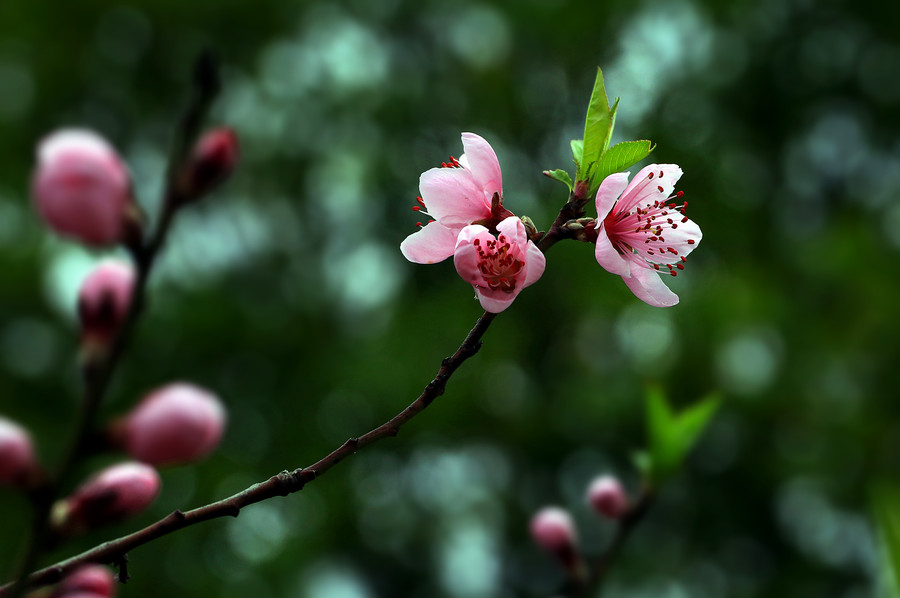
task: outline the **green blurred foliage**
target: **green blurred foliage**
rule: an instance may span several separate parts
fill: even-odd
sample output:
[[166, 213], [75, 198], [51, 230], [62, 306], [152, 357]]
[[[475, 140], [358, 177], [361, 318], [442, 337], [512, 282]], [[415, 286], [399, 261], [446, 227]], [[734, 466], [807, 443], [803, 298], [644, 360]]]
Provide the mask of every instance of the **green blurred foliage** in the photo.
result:
[[[549, 596], [560, 586], [561, 571], [527, 539], [527, 521], [536, 508], [552, 502], [572, 508], [586, 552], [598, 553], [612, 529], [589, 513], [582, 496], [593, 475], [612, 471], [636, 488], [629, 455], [645, 446], [642, 397], [647, 383], [658, 384], [679, 408], [716, 389], [724, 399], [710, 428], [627, 546], [605, 589], [617, 597], [871, 596], [880, 563], [866, 510], [865, 487], [874, 476], [895, 477], [900, 466], [900, 412], [892, 382], [898, 360], [900, 216], [900, 39], [900, 5], [822, 0], [592, 2], [587, 0], [430, 1], [207, 1], [5, 0], [0, 12], [0, 411], [30, 427], [47, 464], [57, 460], [78, 406], [74, 296], [79, 281], [101, 255], [52, 237], [36, 220], [28, 199], [28, 181], [36, 140], [58, 126], [93, 127], [114, 142], [131, 164], [140, 201], [153, 213], [176, 116], [186, 97], [191, 62], [203, 46], [213, 46], [223, 58], [225, 88], [212, 120], [233, 125], [242, 139], [242, 166], [223, 191], [181, 216], [154, 279], [148, 310], [102, 414], [112, 418], [152, 388], [180, 378], [219, 392], [230, 408], [230, 426], [220, 452], [200, 465], [164, 471], [164, 493], [151, 511], [136, 520], [91, 534], [47, 556], [48, 563], [166, 515], [223, 496], [279, 471], [311, 463], [346, 439], [382, 422], [414, 398], [480, 315], [476, 302], [449, 262], [427, 267], [406, 263], [396, 247], [414, 229], [418, 174], [460, 152], [459, 132], [474, 131], [491, 141], [503, 166], [506, 207], [546, 228], [566, 198], [566, 188], [540, 175], [543, 169], [573, 169], [569, 140], [579, 138], [597, 64], [603, 68], [610, 97], [621, 97], [613, 142], [652, 139], [654, 161], [679, 163], [690, 216], [703, 227], [704, 239], [682, 275], [670, 281], [682, 303], [665, 311], [644, 305], [597, 265], [590, 247], [566, 242], [549, 252], [547, 272], [489, 329], [483, 350], [453, 377], [447, 393], [399, 435], [355, 456], [295, 495], [248, 508], [239, 518], [203, 524], [133, 551], [124, 596]], [[23, 498], [1, 491], [0, 560], [10, 570], [28, 522]], [[71, 473], [73, 481], [112, 458], [104, 456]]]

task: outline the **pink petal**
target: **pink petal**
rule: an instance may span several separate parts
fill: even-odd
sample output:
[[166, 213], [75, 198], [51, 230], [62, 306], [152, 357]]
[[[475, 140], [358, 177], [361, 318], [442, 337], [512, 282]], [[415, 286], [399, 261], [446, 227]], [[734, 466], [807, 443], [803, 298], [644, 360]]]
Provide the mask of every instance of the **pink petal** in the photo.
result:
[[[642, 169], [632, 180], [622, 194], [622, 198], [617, 206], [617, 211], [627, 212], [632, 210], [639, 205], [651, 204], [655, 201], [666, 201], [672, 194], [676, 183], [684, 173], [677, 164], [651, 164]], [[653, 178], [648, 177], [652, 172]]]
[[478, 266], [479, 258], [477, 250], [472, 242], [476, 239], [480, 239], [484, 244], [495, 239], [486, 228], [480, 225], [470, 225], [462, 229], [459, 233], [454, 253], [454, 264], [461, 278], [470, 284], [474, 285], [483, 284], [483, 276]]
[[542, 275], [544, 271], [546, 262], [543, 252], [532, 242], [528, 241], [526, 253], [526, 276], [523, 288], [529, 286], [537, 281]]
[[621, 196], [623, 191], [628, 185], [628, 179], [629, 173], [615, 173], [608, 176], [602, 181], [596, 195], [595, 201], [598, 217], [598, 222], [603, 220], [611, 211], [617, 199]]
[[456, 231], [446, 227], [436, 222], [431, 222], [416, 232], [408, 236], [400, 245], [400, 249], [404, 257], [413, 263], [429, 264], [439, 262], [453, 255], [457, 239]]
[[464, 132], [461, 136], [468, 168], [471, 172], [476, 182], [483, 190], [487, 198], [491, 198], [495, 192], [502, 195], [502, 176], [498, 158], [489, 143], [481, 137], [473, 133]]
[[508, 238], [511, 243], [518, 245], [524, 245], [527, 240], [527, 236], [524, 225], [518, 217], [510, 216], [501, 221], [496, 227], [499, 234], [503, 234]]
[[631, 267], [629, 261], [618, 252], [612, 244], [605, 229], [605, 227], [602, 223], [598, 230], [598, 237], [595, 249], [595, 256], [599, 264], [609, 272], [627, 278], [631, 275]]
[[511, 305], [518, 293], [518, 290], [510, 293], [478, 289], [476, 287], [476, 295], [482, 308], [486, 311], [492, 313], [499, 313], [503, 311]]
[[433, 168], [423, 173], [420, 178], [419, 189], [428, 213], [441, 224], [450, 228], [459, 228], [490, 216], [490, 198], [486, 199], [483, 191], [475, 182], [472, 173], [462, 168]]
[[679, 302], [678, 296], [669, 289], [655, 270], [648, 268], [634, 267], [632, 271], [632, 276], [628, 278], [623, 278], [624, 282], [637, 298], [655, 307], [671, 307]]

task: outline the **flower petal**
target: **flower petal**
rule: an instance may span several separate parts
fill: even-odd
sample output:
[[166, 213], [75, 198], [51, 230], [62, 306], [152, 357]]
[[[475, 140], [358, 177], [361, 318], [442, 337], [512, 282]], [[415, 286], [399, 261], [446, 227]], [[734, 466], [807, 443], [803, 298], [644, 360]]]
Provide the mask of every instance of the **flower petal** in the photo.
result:
[[502, 197], [502, 176], [498, 158], [489, 143], [481, 137], [473, 133], [465, 132], [461, 134], [466, 166], [471, 172], [476, 182], [483, 189], [486, 198], [490, 199], [494, 193], [499, 193]]
[[518, 293], [518, 290], [511, 293], [484, 290], [476, 288], [476, 295], [483, 309], [488, 312], [493, 313], [499, 313], [505, 310], [514, 300]]
[[654, 201], [666, 201], [672, 194], [676, 183], [684, 173], [677, 164], [652, 164], [641, 169], [628, 185], [622, 194], [622, 198], [617, 206], [617, 211], [629, 212], [639, 205], [653, 204]]
[[469, 171], [459, 168], [433, 168], [423, 173], [420, 178], [419, 189], [428, 213], [444, 226], [451, 228], [459, 228], [490, 216], [490, 201], [485, 199], [483, 191], [477, 184]]
[[400, 245], [400, 249], [404, 257], [408, 260], [415, 263], [428, 264], [439, 262], [453, 255], [457, 239], [457, 231], [446, 227], [436, 222], [431, 222], [416, 232], [408, 236]]
[[660, 307], [671, 307], [679, 302], [678, 296], [667, 287], [655, 270], [649, 268], [633, 267], [632, 272], [632, 277], [622, 279], [635, 296], [651, 306]]
[[608, 236], [603, 222], [597, 231], [598, 236], [595, 248], [595, 256], [599, 264], [609, 272], [627, 278], [631, 275], [631, 266], [629, 260], [619, 253], [612, 244]]
[[605, 219], [612, 209], [617, 199], [621, 196], [623, 191], [628, 185], [628, 172], [622, 173], [615, 173], [608, 176], [602, 181], [596, 195], [595, 201], [598, 217], [598, 223]]
[[537, 281], [542, 275], [545, 269], [546, 261], [543, 253], [533, 242], [528, 241], [526, 253], [526, 277], [522, 288], [529, 286]]
[[501, 221], [496, 227], [499, 234], [505, 235], [511, 243], [518, 245], [523, 245], [527, 240], [527, 236], [524, 225], [518, 217], [510, 216]]
[[476, 248], [473, 243], [477, 238], [484, 244], [495, 239], [486, 228], [480, 225], [469, 225], [460, 231], [453, 254], [454, 258], [454, 264], [458, 273], [463, 280], [472, 285], [478, 285], [484, 282], [483, 275], [478, 266], [479, 256]]

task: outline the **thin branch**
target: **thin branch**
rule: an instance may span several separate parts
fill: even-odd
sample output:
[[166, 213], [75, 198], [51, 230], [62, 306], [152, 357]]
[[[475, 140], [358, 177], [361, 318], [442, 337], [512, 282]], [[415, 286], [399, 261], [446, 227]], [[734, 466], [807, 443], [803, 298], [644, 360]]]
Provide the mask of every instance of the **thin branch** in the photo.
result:
[[32, 569], [51, 538], [50, 513], [53, 504], [61, 495], [67, 477], [87, 452], [94, 432], [94, 422], [118, 363], [123, 355], [144, 305], [146, 285], [156, 257], [163, 246], [175, 212], [179, 206], [176, 174], [183, 166], [189, 149], [198, 135], [199, 129], [212, 101], [219, 90], [217, 65], [213, 57], [205, 52], [197, 62], [194, 75], [194, 92], [177, 130], [169, 165], [169, 175], [159, 221], [153, 236], [146, 244], [139, 239], [132, 239], [129, 247], [135, 263], [136, 277], [127, 316], [105, 355], [97, 359], [89, 359], [82, 367], [84, 390], [74, 436], [57, 469], [42, 486], [32, 493], [34, 508], [31, 533], [15, 578], [16, 582], [9, 588], [9, 598], [17, 598], [26, 588], [21, 583]]
[[[309, 482], [322, 475], [338, 463], [359, 450], [384, 438], [396, 436], [403, 425], [423, 410], [445, 392], [447, 382], [463, 362], [477, 353], [482, 344], [481, 339], [497, 314], [485, 312], [478, 320], [454, 354], [444, 359], [437, 373], [413, 402], [386, 422], [361, 436], [347, 440], [326, 456], [310, 466], [277, 474], [232, 496], [186, 512], [175, 511], [157, 522], [131, 534], [106, 542], [80, 554], [35, 572], [26, 578], [27, 587], [38, 587], [56, 583], [77, 567], [89, 563], [113, 563], [120, 560], [131, 550], [180, 529], [205, 521], [222, 517], [237, 517], [243, 507], [278, 496], [285, 496], [300, 491]], [[0, 589], [2, 594], [6, 587]]]
[[584, 581], [576, 586], [571, 593], [572, 598], [586, 598], [596, 593], [624, 546], [634, 529], [643, 519], [653, 502], [654, 494], [649, 488], [644, 488], [630, 508], [619, 520], [614, 535], [606, 549], [596, 560], [590, 568]]

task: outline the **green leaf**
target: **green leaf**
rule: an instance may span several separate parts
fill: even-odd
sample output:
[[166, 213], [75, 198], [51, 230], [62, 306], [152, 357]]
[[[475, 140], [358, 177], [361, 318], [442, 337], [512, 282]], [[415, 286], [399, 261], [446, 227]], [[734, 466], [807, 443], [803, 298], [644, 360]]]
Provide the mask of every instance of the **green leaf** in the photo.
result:
[[608, 147], [612, 134], [618, 102], [618, 98], [611, 110], [610, 108], [604, 84], [602, 70], [598, 68], [596, 77], [586, 116], [584, 134], [584, 148], [576, 179], [583, 180], [585, 174], [592, 163], [599, 161], [601, 157]]
[[657, 388], [650, 388], [647, 394], [647, 428], [649, 447], [649, 468], [652, 483], [660, 484], [677, 471], [684, 459], [702, 434], [718, 407], [719, 399], [715, 396], [707, 397], [677, 414], [673, 412], [661, 390]]
[[553, 170], [547, 170], [543, 171], [543, 174], [548, 177], [563, 183], [572, 191], [573, 187], [572, 181], [570, 175], [566, 171], [559, 169]]
[[580, 166], [582, 161], [583, 151], [583, 140], [571, 140], [570, 145], [579, 175], [581, 171]]
[[871, 493], [871, 504], [878, 532], [884, 549], [887, 573], [885, 581], [889, 587], [891, 595], [900, 596], [900, 543], [900, 488], [893, 484], [881, 483], [874, 486]]
[[592, 191], [597, 189], [604, 179], [611, 174], [621, 172], [647, 157], [655, 147], [649, 140], [638, 140], [619, 143], [608, 149], [603, 155], [596, 168], [591, 174], [591, 180], [590, 187]]

